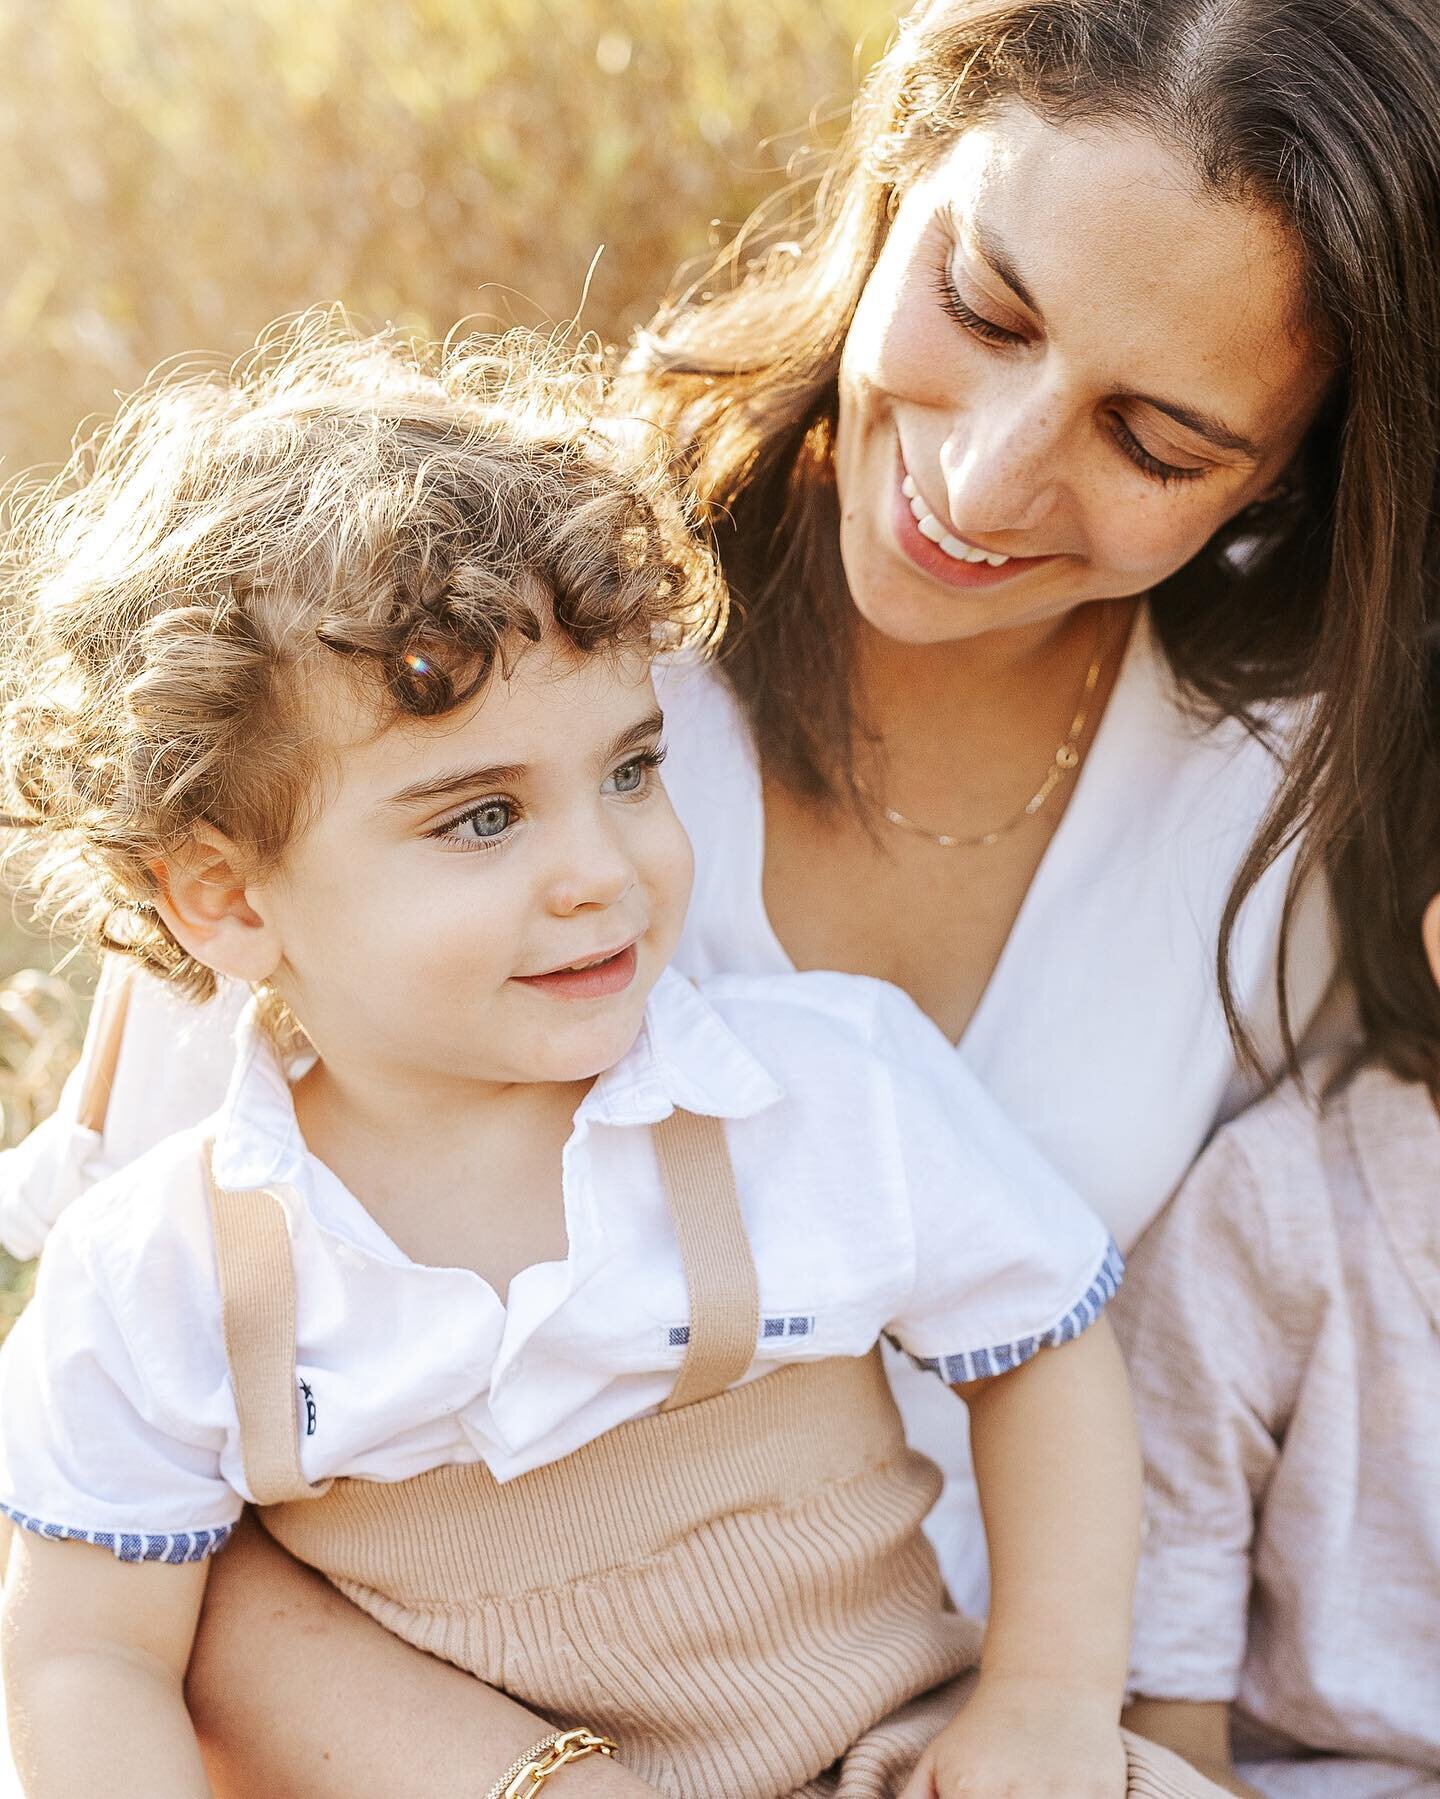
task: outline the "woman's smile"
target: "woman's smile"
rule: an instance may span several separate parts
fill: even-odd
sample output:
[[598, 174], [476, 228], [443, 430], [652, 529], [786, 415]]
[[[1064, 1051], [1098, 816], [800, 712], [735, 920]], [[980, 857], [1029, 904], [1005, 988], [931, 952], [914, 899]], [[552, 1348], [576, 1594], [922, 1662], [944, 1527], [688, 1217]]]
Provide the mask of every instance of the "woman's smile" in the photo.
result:
[[932, 512], [905, 463], [903, 453], [899, 456], [891, 516], [896, 545], [903, 555], [924, 573], [952, 587], [994, 586], [1056, 559], [1052, 556], [1018, 556], [991, 549], [955, 532], [947, 517]]

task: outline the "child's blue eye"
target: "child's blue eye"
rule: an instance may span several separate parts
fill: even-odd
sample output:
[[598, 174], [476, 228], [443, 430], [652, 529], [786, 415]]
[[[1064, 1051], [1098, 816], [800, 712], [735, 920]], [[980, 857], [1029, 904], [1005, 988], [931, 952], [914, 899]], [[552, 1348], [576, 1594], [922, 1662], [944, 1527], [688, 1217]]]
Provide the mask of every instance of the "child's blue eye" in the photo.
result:
[[655, 749], [637, 754], [620, 765], [609, 778], [606, 784], [608, 790], [617, 794], [629, 796], [645, 791], [655, 770], [659, 767], [664, 755], [663, 750]]
[[511, 801], [499, 798], [490, 798], [459, 817], [450, 820], [429, 834], [462, 848], [478, 848], [493, 844], [505, 835], [514, 822], [516, 809]]
[[501, 834], [511, 822], [512, 808], [507, 801], [496, 800], [489, 801], [467, 816], [463, 822], [471, 827], [477, 837], [489, 837]]

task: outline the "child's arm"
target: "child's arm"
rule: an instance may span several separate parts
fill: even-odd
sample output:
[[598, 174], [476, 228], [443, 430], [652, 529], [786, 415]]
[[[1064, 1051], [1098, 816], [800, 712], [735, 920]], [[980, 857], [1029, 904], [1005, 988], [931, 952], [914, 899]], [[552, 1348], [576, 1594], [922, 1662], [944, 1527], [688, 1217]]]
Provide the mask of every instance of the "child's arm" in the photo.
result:
[[1217, 1784], [1245, 1794], [1232, 1768], [1228, 1737], [1228, 1703], [1238, 1690], [1245, 1659], [1255, 1531], [1283, 1453], [1286, 1421], [1300, 1386], [1324, 1300], [1313, 1271], [1324, 1264], [1329, 1218], [1308, 1110], [1297, 1139], [1291, 1120], [1303, 1102], [1284, 1092], [1224, 1130], [1203, 1154], [1175, 1201], [1137, 1244], [1112, 1315], [1129, 1363], [1147, 1457], [1147, 1532], [1140, 1564], [1131, 1674], [1136, 1699], [1124, 1719], [1132, 1729], [1200, 1765]]
[[23, 1530], [15, 1533], [6, 1579], [3, 1624], [3, 1670], [11, 1740], [27, 1799], [188, 1799], [208, 1799], [210, 1790], [183, 1697], [183, 1681], [204, 1588], [207, 1564], [125, 1563], [94, 1547], [44, 1538]]
[[1221, 1789], [1245, 1799], [1264, 1799], [1258, 1790], [1241, 1780], [1234, 1772], [1230, 1745], [1229, 1710], [1227, 1703], [1138, 1699], [1127, 1708], [1123, 1720], [1128, 1728], [1182, 1756]]
[[972, 1446], [991, 1560], [992, 1606], [978, 1685], [966, 1706], [926, 1753], [903, 1799], [955, 1794], [982, 1799], [1023, 1792], [1028, 1799], [1122, 1799], [1127, 1781], [1118, 1723], [1127, 1670], [1129, 1622], [1139, 1538], [1141, 1477], [1135, 1426], [1124, 1367], [1112, 1332], [1103, 1318], [1072, 1342], [1040, 1353], [1011, 1372], [956, 1388], [970, 1409]]

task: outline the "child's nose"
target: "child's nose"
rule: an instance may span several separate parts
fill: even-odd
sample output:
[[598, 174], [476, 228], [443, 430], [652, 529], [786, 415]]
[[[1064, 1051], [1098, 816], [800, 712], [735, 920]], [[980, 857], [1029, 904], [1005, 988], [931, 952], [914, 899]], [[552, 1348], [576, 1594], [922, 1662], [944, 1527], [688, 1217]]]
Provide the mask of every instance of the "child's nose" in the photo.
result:
[[613, 832], [602, 827], [586, 831], [573, 841], [559, 866], [555, 870], [550, 883], [550, 908], [557, 915], [567, 915], [588, 908], [604, 908], [614, 905], [629, 891], [635, 880], [634, 864]]

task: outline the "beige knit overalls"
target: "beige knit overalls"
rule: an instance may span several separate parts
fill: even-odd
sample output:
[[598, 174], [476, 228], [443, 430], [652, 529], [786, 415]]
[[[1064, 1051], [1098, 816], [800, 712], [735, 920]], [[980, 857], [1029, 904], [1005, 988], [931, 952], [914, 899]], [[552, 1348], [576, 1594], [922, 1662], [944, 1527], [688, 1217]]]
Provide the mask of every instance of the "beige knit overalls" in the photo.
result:
[[[719, 1120], [677, 1113], [653, 1130], [690, 1294], [690, 1338], [674, 1392], [658, 1413], [622, 1424], [559, 1461], [499, 1484], [481, 1463], [442, 1467], [394, 1484], [347, 1478], [311, 1487], [299, 1460], [293, 1268], [284, 1213], [271, 1192], [210, 1190], [227, 1345], [247, 1478], [270, 1534], [396, 1635], [472, 1673], [555, 1724], [581, 1723], [616, 1740], [624, 1764], [660, 1792], [688, 1799], [894, 1799], [929, 1739], [954, 1713], [979, 1654], [980, 1628], [946, 1608], [938, 1566], [920, 1525], [941, 1487], [937, 1470], [909, 1448], [877, 1354], [790, 1365], [735, 1387], [754, 1359], [759, 1323], [757, 1280]], [[1218, 1793], [1166, 1753], [1132, 1741], [1130, 1793], [1156, 1799]]]

